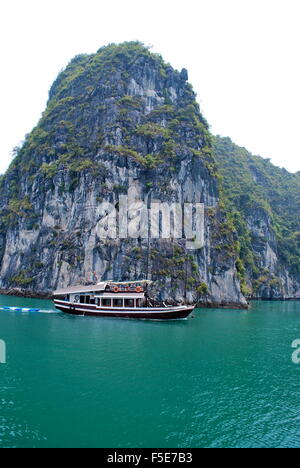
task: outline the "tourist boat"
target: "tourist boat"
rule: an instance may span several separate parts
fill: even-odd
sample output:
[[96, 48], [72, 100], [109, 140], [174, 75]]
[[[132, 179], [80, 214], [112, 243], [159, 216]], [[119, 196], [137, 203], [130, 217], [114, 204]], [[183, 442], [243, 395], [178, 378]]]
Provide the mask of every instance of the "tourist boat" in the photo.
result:
[[191, 314], [195, 307], [186, 305], [174, 306], [170, 306], [164, 305], [159, 307], [150, 300], [148, 294], [148, 287], [152, 281], [126, 282], [117, 282], [107, 281], [91, 286], [77, 286], [54, 291], [54, 302], [57, 309], [69, 314], [84, 316], [114, 317], [121, 318], [163, 320], [187, 318]]

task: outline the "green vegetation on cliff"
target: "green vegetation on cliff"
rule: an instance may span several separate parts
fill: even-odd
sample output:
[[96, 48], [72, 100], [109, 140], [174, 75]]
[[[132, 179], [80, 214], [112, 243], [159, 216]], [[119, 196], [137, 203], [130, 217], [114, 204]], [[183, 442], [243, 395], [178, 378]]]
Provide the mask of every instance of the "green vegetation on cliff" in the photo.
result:
[[[158, 165], [169, 166], [170, 158], [177, 159], [181, 157], [181, 143], [184, 138], [190, 143], [190, 151], [199, 156], [209, 171], [215, 172], [215, 164], [208, 125], [201, 113], [198, 105], [195, 101], [195, 94], [190, 84], [186, 82], [188, 73], [184, 70], [180, 73], [164, 62], [160, 55], [152, 53], [149, 49], [139, 42], [128, 42], [121, 44], [112, 44], [99, 50], [96, 54], [76, 56], [59, 75], [51, 87], [47, 107], [38, 125], [28, 136], [22, 148], [20, 148], [9, 170], [13, 185], [24, 171], [32, 176], [31, 183], [40, 172], [46, 179], [53, 178], [61, 170], [73, 169], [75, 165], [83, 170], [93, 167], [88, 161], [93, 160], [98, 153], [108, 148], [116, 147], [116, 152], [120, 153], [120, 144], [115, 144], [116, 134], [122, 139], [123, 155], [131, 159], [146, 169], [155, 169]], [[144, 109], [150, 98], [144, 99], [136, 95], [143, 84], [142, 68], [146, 62], [153, 68], [153, 75], [146, 86], [157, 85], [159, 90], [154, 97], [161, 101], [161, 106]], [[173, 97], [169, 90], [180, 83], [184, 84], [180, 96]], [[133, 73], [142, 73], [139, 85], [132, 77]], [[160, 83], [150, 83], [156, 72], [160, 75]], [[18, 194], [19, 186], [15, 183], [14, 197]], [[127, 94], [130, 88], [132, 95]], [[197, 139], [200, 144], [195, 146]]]
[[239, 287], [245, 295], [255, 295], [267, 298], [298, 294], [300, 269], [300, 174], [291, 174], [233, 144], [229, 138], [213, 137], [196, 101], [196, 97], [185, 70], [177, 71], [138, 41], [100, 48], [96, 54], [76, 56], [59, 75], [51, 87], [47, 107], [35, 129], [28, 135], [23, 146], [15, 151], [15, 157], [6, 175], [0, 178], [0, 254], [3, 276], [0, 280], [7, 287], [12, 285], [49, 288], [70, 277], [78, 282], [93, 264], [105, 280], [114, 273], [114, 279], [129, 279], [145, 273], [148, 247], [124, 240], [120, 249], [111, 242], [100, 243], [93, 222], [101, 218], [98, 205], [103, 202], [116, 203], [116, 194], [125, 193], [136, 184], [144, 195], [169, 203], [186, 199], [206, 203], [205, 248], [189, 256], [183, 251], [176, 252], [176, 242], [155, 247], [156, 257], [151, 259], [154, 280], [174, 294], [183, 289], [212, 302], [245, 303]]
[[274, 166], [268, 159], [253, 155], [245, 149], [234, 144], [230, 139], [217, 136], [213, 138], [215, 152], [222, 177], [223, 199], [228, 216], [232, 221], [238, 233], [240, 246], [240, 257], [237, 266], [242, 281], [248, 276], [252, 281], [252, 285], [255, 291], [266, 285], [276, 288], [280, 285], [280, 279], [270, 272], [263, 264], [262, 260], [265, 248], [269, 244], [274, 250], [281, 262], [290, 272], [295, 277], [299, 278], [300, 270], [300, 174], [292, 174], [285, 170]]
[[[111, 44], [94, 54], [76, 56], [59, 75], [51, 87], [47, 107], [38, 124], [27, 137], [22, 147], [17, 150], [10, 168], [0, 182], [0, 235], [1, 287], [43, 288], [48, 290], [66, 281], [88, 281], [92, 264], [101, 278], [130, 279], [145, 275], [148, 245], [139, 240], [126, 238], [120, 247], [112, 241], [102, 242], [94, 226], [103, 216], [99, 205], [103, 203], [116, 203], [117, 196], [135, 188], [145, 197], [166, 202], [189, 200], [209, 200], [208, 204], [217, 203], [218, 197], [217, 171], [208, 124], [202, 115], [186, 70], [177, 71], [138, 41], [119, 44]], [[193, 293], [199, 298], [209, 294], [212, 279], [208, 277], [204, 257], [208, 254], [203, 250], [198, 256], [186, 255], [184, 248], [176, 253], [177, 239], [160, 245], [160, 239], [155, 247], [159, 253], [156, 259], [150, 259], [152, 274], [167, 299], [170, 294], [179, 297], [184, 288], [190, 295], [190, 300], [194, 301]], [[230, 248], [230, 235], [223, 239], [213, 233], [224, 220], [217, 213], [211, 232], [213, 250], [215, 241], [218, 262], [210, 265], [211, 278], [220, 267], [225, 275], [229, 269], [234, 269], [234, 257]], [[138, 254], [130, 254], [132, 248], [140, 249]], [[232, 300], [238, 302], [241, 296], [239, 292]]]

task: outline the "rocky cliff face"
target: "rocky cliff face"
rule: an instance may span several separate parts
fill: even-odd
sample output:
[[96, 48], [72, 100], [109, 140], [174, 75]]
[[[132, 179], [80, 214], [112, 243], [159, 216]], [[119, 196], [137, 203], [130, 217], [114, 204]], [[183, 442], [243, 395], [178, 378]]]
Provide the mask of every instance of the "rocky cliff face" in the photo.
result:
[[[38, 125], [29, 136], [1, 182], [0, 221], [0, 262], [1, 267], [0, 288], [46, 293], [60, 287], [81, 283], [87, 284], [96, 280], [123, 280], [151, 278], [162, 300], [197, 301], [216, 304], [244, 306], [246, 302], [241, 290], [236, 264], [238, 256], [236, 235], [219, 204], [219, 194], [217, 173], [208, 126], [199, 109], [185, 69], [178, 72], [138, 42], [107, 46], [95, 54], [77, 56], [59, 76], [51, 88], [47, 108]], [[185, 239], [134, 239], [102, 238], [99, 234], [99, 222], [104, 224], [108, 214], [103, 211], [103, 202], [118, 208], [121, 195], [128, 194], [131, 201], [142, 199], [149, 205], [154, 201], [169, 203], [201, 203], [205, 205], [204, 248], [187, 251]]]
[[220, 171], [223, 177], [223, 198], [228, 214], [236, 228], [238, 234], [240, 245], [239, 259], [237, 265], [244, 293], [257, 299], [300, 299], [300, 179], [299, 174], [291, 174], [272, 165], [270, 161], [251, 154], [246, 150], [237, 146], [228, 138], [215, 137], [214, 142], [214, 147]]
[[[287, 172], [233, 144], [231, 140], [212, 136], [197, 104], [185, 70], [178, 72], [138, 42], [107, 46], [95, 54], [75, 57], [54, 83], [50, 91], [48, 105], [38, 125], [27, 138], [8, 171], [0, 180], [0, 288], [26, 294], [51, 293], [53, 289], [78, 283], [89, 284], [97, 279], [132, 280], [150, 278], [154, 281], [154, 291], [162, 300], [198, 302], [208, 305], [246, 306], [245, 296], [267, 299], [300, 298], [300, 175]], [[162, 238], [163, 225], [160, 220], [160, 238], [148, 239], [141, 232], [128, 238], [121, 238], [119, 224], [114, 235], [103, 236], [113, 213], [118, 211], [126, 193], [130, 207], [142, 200], [147, 208], [158, 202], [169, 205], [204, 204], [203, 247], [190, 250], [184, 235], [176, 239], [174, 225], [168, 238]], [[136, 207], [128, 216], [131, 223], [139, 211]], [[175, 225], [175, 212], [171, 218], [170, 224]]]

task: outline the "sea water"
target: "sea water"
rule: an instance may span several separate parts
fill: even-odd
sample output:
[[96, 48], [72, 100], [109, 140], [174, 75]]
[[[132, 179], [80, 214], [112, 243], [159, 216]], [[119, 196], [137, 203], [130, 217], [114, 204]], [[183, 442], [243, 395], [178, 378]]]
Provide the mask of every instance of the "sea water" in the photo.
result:
[[0, 296], [0, 307], [40, 308], [43, 312], [27, 312], [0, 310], [0, 341], [6, 345], [6, 363], [0, 364], [0, 447], [84, 447], [129, 448], [258, 447], [300, 447], [300, 366], [292, 362], [292, 343], [300, 337], [300, 302], [255, 302], [250, 311], [197, 309], [193, 317], [183, 321], [159, 322], [68, 316], [55, 310], [52, 302]]

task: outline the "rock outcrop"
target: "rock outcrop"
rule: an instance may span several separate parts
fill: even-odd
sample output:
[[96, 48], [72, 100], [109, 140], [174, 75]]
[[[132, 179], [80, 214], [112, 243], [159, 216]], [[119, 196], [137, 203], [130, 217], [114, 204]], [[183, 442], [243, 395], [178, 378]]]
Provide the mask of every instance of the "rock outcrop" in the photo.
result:
[[274, 166], [269, 160], [253, 155], [243, 148], [238, 147], [228, 138], [214, 137], [214, 148], [218, 163], [220, 172], [223, 176], [223, 198], [227, 211], [227, 216], [231, 218], [237, 232], [240, 244], [239, 259], [237, 263], [243, 292], [255, 299], [275, 300], [300, 299], [300, 176]]
[[[162, 300], [198, 302], [217, 305], [246, 306], [236, 268], [237, 254], [237, 239], [219, 203], [219, 185], [208, 125], [201, 113], [185, 69], [178, 72], [138, 42], [104, 47], [95, 54], [75, 57], [57, 79], [50, 90], [48, 105], [38, 125], [29, 135], [1, 182], [0, 221], [0, 289], [5, 290], [16, 288], [26, 293], [49, 293], [59, 287], [102, 280], [128, 280], [150, 278], [154, 281], [154, 288]], [[185, 239], [145, 239], [141, 236], [134, 239], [104, 238], [99, 235], [99, 223], [105, 223], [108, 214], [102, 206], [119, 208], [120, 196], [128, 194], [130, 201], [143, 200], [150, 206], [151, 202], [205, 204], [204, 231], [204, 247], [188, 251]]]
[[[247, 307], [246, 298], [273, 299], [300, 299], [300, 174], [291, 174], [233, 144], [229, 138], [213, 137], [197, 103], [185, 69], [178, 72], [138, 42], [103, 47], [96, 54], [76, 56], [55, 81], [50, 91], [47, 107], [37, 127], [29, 134], [6, 174], [0, 178], [0, 290], [20, 295], [50, 295], [54, 289], [79, 283], [89, 284], [98, 280], [136, 280], [148, 278], [154, 280], [153, 291], [163, 301], [179, 302], [184, 301], [210, 306]], [[162, 207], [160, 217], [156, 217], [156, 235], [152, 235], [152, 220], [146, 222], [143, 216], [159, 203], [166, 205], [168, 222], [167, 231]], [[196, 235], [193, 239], [177, 229], [179, 221], [186, 220], [185, 206], [189, 206], [190, 230]], [[125, 234], [120, 216], [121, 206], [129, 205], [128, 221], [132, 231]], [[204, 214], [199, 225], [195, 220], [195, 206], [204, 207]]]

